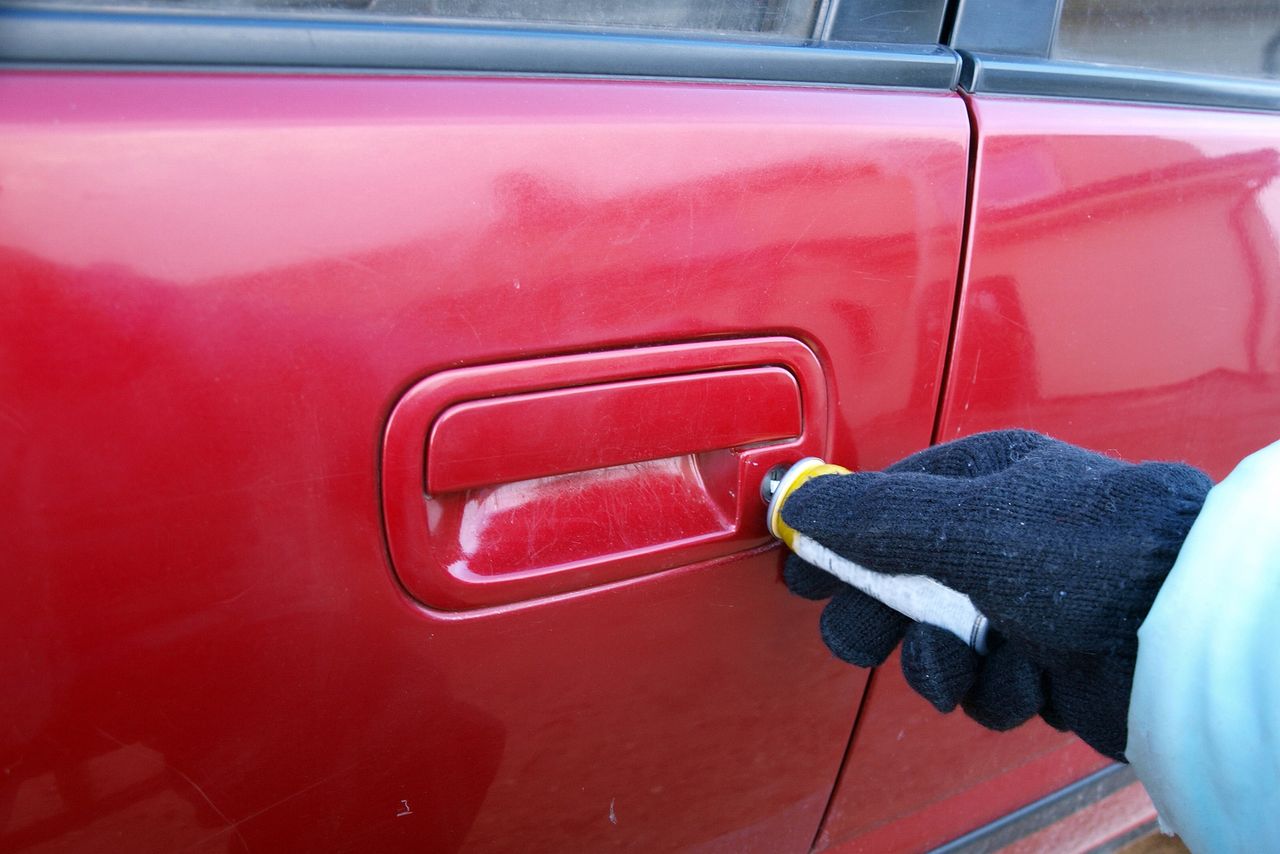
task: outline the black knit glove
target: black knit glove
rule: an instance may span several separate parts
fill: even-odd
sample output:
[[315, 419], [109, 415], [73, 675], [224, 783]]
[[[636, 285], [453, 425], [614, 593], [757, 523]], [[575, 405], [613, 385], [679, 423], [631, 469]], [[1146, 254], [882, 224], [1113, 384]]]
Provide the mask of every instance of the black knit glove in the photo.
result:
[[784, 571], [790, 590], [812, 599], [832, 597], [820, 619], [823, 640], [836, 656], [859, 666], [876, 666], [903, 640], [902, 669], [909, 684], [942, 712], [960, 705], [977, 722], [996, 731], [1015, 727], [1038, 713], [1055, 728], [1071, 730], [1103, 754], [1122, 761], [1127, 737], [1127, 714], [1137, 648], [1137, 633], [1212, 485], [1205, 473], [1182, 463], [1129, 464], [1027, 431], [1001, 431], [978, 435], [922, 451], [881, 472], [815, 478], [798, 489], [782, 507], [786, 524], [848, 559], [880, 573], [927, 575], [969, 596], [994, 629], [989, 655], [980, 658], [953, 634], [906, 618], [792, 554]]

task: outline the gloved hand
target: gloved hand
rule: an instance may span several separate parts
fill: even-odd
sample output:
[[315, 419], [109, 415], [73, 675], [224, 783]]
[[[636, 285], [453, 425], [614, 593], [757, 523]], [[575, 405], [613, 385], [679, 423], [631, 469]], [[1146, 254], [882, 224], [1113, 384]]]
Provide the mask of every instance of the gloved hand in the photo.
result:
[[901, 667], [909, 685], [944, 713], [960, 704], [975, 721], [996, 731], [1015, 727], [1038, 713], [1055, 728], [1071, 730], [1103, 754], [1122, 761], [1127, 737], [1127, 713], [1137, 649], [1137, 633], [1212, 485], [1205, 473], [1182, 463], [1125, 463], [1032, 432], [1011, 430], [981, 434], [924, 450], [880, 472], [817, 477], [802, 486], [783, 504], [782, 517], [788, 525], [848, 559], [881, 573], [927, 575], [967, 595], [991, 622], [993, 634], [989, 655], [980, 658], [952, 633], [908, 619], [792, 554], [783, 573], [791, 591], [813, 599], [831, 598], [819, 621], [824, 641], [836, 656], [859, 666], [878, 666], [902, 640]]

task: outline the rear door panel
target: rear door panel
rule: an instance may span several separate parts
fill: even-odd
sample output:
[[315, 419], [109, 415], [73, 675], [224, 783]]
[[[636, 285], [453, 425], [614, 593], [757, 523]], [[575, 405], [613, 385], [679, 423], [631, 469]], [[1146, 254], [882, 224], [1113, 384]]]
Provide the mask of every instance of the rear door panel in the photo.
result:
[[[967, 262], [938, 433], [939, 442], [990, 429], [1024, 427], [1128, 459], [1185, 460], [1221, 479], [1242, 458], [1280, 436], [1280, 175], [1280, 118], [1270, 115], [1199, 109], [974, 96], [971, 101], [978, 141]], [[983, 730], [957, 712], [942, 717], [907, 687], [894, 658], [875, 674], [820, 842], [865, 851], [929, 848], [986, 824], [1107, 764], [1106, 760], [1074, 738], [1035, 722], [1003, 735]]]
[[1203, 109], [975, 97], [974, 106], [980, 143], [971, 250], [940, 437], [944, 439], [1015, 422], [1128, 458], [1186, 460], [1221, 478], [1245, 455], [1273, 441], [1280, 430], [1280, 184], [1280, 118], [1273, 115]]
[[827, 439], [833, 459], [876, 469], [929, 443], [954, 292], [966, 179], [968, 118], [956, 95], [741, 85], [326, 75], [10, 72], [0, 79], [0, 209], [4, 415], [7, 551], [0, 675], [4, 680], [0, 847], [90, 847], [125, 837], [133, 850], [511, 850], [806, 850], [819, 827], [866, 676], [831, 659], [815, 632], [818, 606], [785, 594], [776, 549], [761, 548], [538, 599], [456, 612], [424, 607], [404, 591], [391, 567], [383, 521], [379, 455], [393, 404], [416, 383], [447, 370], [620, 348], [782, 335], [816, 354], [829, 403]]

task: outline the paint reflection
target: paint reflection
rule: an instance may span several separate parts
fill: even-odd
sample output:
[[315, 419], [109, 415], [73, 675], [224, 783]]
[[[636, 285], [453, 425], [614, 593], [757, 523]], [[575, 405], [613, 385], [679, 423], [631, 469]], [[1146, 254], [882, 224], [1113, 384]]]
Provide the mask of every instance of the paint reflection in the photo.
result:
[[1205, 157], [1198, 145], [1151, 140], [1129, 152], [1107, 139], [1107, 158], [1091, 161], [1088, 140], [1039, 140], [1018, 139], [991, 146], [990, 172], [1020, 167], [1031, 149], [1052, 164], [1057, 186], [1027, 201], [981, 207], [975, 227], [973, 260], [955, 358], [944, 431], [947, 437], [1013, 424], [1036, 427], [1064, 438], [1136, 458], [1187, 459], [1221, 476], [1242, 456], [1280, 434], [1280, 219], [1266, 194], [1280, 172], [1280, 150], [1263, 147]]

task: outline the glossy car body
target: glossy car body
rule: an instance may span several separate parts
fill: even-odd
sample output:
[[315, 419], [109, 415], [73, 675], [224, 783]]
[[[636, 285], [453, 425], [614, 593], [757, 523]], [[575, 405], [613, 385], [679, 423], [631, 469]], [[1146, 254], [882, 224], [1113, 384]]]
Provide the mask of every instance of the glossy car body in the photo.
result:
[[[971, 101], [979, 142], [966, 268], [937, 439], [1017, 425], [1133, 459], [1186, 459], [1221, 479], [1242, 457], [1280, 437], [1280, 192], [1274, 182], [1280, 162], [1280, 122], [1273, 116], [1183, 108], [975, 97]], [[833, 841], [867, 835], [865, 851], [940, 844], [1105, 764], [1080, 743], [1036, 723], [1004, 735], [984, 731], [958, 715], [938, 716], [907, 688], [895, 666], [876, 671], [824, 833]], [[887, 764], [902, 772], [888, 782], [875, 773]], [[937, 766], [964, 770], [938, 774]]]
[[[908, 691], [892, 663], [872, 675], [832, 660], [814, 631], [819, 606], [787, 595], [753, 503], [765, 469], [809, 452], [874, 470], [933, 441], [999, 426], [1028, 426], [1126, 456], [1189, 459], [1217, 475], [1280, 431], [1276, 169], [1280, 121], [1268, 114], [842, 87], [488, 77], [19, 68], [0, 75], [0, 277], [5, 490], [0, 849], [17, 850], [291, 850], [910, 850], [942, 845], [1105, 766], [1079, 742], [1035, 724], [1001, 736], [934, 711]], [[1150, 820], [1149, 807], [1128, 788], [1099, 838]], [[612, 425], [611, 440], [592, 443], [583, 422]]]

